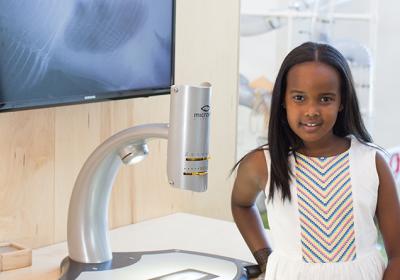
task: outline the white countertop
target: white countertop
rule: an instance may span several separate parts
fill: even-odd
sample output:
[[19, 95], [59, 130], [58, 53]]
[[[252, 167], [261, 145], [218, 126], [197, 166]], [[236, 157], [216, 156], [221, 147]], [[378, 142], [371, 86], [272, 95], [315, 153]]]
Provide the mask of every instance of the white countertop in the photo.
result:
[[[219, 255], [251, 262], [255, 262], [252, 256], [234, 223], [220, 220], [182, 213], [178, 213], [134, 224], [115, 229], [110, 232], [112, 252], [128, 252], [155, 251], [173, 249], [177, 249], [200, 252]], [[32, 266], [15, 270], [7, 271], [0, 273], [0, 280], [55, 280], [59, 278], [59, 266], [63, 258], [68, 255], [67, 244], [65, 242], [33, 250], [32, 255]]]

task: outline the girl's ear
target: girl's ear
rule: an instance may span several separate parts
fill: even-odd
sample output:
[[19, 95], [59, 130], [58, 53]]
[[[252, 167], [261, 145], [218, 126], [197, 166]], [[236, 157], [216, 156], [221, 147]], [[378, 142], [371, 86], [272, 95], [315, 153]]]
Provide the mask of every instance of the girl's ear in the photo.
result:
[[343, 104], [341, 104], [339, 108], [339, 112], [341, 112], [344, 108]]

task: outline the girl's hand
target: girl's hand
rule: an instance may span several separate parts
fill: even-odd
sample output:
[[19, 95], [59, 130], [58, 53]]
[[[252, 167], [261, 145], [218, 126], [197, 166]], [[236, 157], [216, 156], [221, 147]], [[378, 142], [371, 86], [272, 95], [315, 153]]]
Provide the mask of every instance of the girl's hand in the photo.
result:
[[249, 279], [258, 280], [264, 280], [265, 278], [265, 273], [263, 273], [259, 275], [259, 276], [255, 278], [251, 278]]

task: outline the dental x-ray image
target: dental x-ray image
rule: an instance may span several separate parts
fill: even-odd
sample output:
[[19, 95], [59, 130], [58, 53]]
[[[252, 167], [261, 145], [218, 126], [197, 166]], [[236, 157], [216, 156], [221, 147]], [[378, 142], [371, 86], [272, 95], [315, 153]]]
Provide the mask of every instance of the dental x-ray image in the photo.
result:
[[174, 0], [38, 0], [34, 1], [22, 0], [0, 1], [0, 110], [57, 104], [82, 102], [90, 100], [124, 97], [135, 95], [147, 95], [156, 94], [156, 90], [168, 89], [172, 83]]

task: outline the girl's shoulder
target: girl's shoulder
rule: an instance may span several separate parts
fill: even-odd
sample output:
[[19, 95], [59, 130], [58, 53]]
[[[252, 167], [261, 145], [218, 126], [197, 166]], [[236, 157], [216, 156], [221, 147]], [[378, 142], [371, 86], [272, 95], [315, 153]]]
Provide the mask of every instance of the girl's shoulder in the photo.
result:
[[379, 146], [374, 143], [368, 142], [364, 142], [360, 140], [353, 136], [352, 141], [351, 147], [353, 162], [356, 162], [360, 166], [365, 166], [365, 168], [370, 168], [371, 171], [377, 169], [377, 161], [380, 159], [387, 159], [388, 154], [383, 148]]
[[264, 189], [268, 176], [268, 168], [266, 158], [265, 149], [258, 148], [252, 151], [245, 155], [240, 162], [238, 169], [238, 175], [247, 177], [250, 180], [257, 184], [260, 188]]
[[240, 162], [239, 168], [245, 169], [251, 171], [249, 170], [254, 170], [258, 172], [263, 173], [267, 169], [266, 156], [265, 150], [261, 149], [255, 149], [250, 152], [244, 156]]
[[370, 153], [374, 154], [377, 152], [383, 152], [383, 149], [374, 143], [370, 142], [365, 142], [360, 139], [357, 139], [355, 136], [351, 135], [349, 136], [348, 136], [351, 140], [351, 148], [354, 152], [355, 151], [362, 153]]

